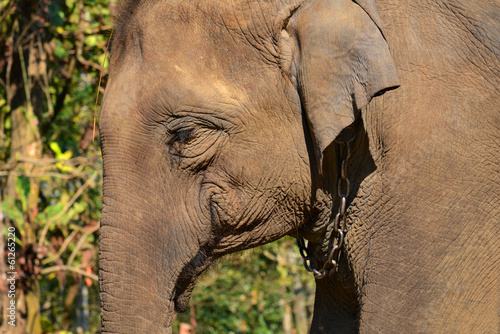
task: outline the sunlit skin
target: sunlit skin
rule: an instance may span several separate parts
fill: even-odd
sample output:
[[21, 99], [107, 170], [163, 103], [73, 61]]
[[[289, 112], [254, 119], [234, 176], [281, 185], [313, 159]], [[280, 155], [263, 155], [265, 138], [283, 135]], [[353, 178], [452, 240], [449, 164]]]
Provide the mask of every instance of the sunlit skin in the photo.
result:
[[[305, 237], [317, 263], [324, 261], [330, 248], [332, 216], [338, 207], [337, 180], [339, 166], [337, 141], [347, 134], [356, 134], [348, 172], [351, 183], [348, 230], [338, 273], [318, 281], [312, 333], [351, 333], [432, 331], [445, 325], [459, 333], [469, 326], [494, 330], [494, 299], [486, 288], [457, 295], [454, 288], [446, 285], [453, 276], [468, 287], [473, 278], [463, 274], [464, 264], [479, 269], [479, 281], [490, 285], [491, 270], [485, 267], [493, 239], [489, 232], [496, 214], [483, 202], [470, 206], [469, 192], [458, 197], [450, 192], [465, 175], [487, 178], [484, 186], [493, 185], [488, 160], [470, 160], [462, 144], [436, 146], [435, 142], [456, 142], [456, 134], [465, 129], [490, 134], [492, 127], [455, 114], [471, 112], [465, 106], [477, 96], [470, 90], [460, 95], [462, 110], [448, 107], [459, 97], [443, 82], [465, 81], [461, 75], [430, 80], [428, 73], [415, 63], [427, 56], [417, 45], [427, 43], [427, 51], [435, 47], [424, 31], [399, 22], [410, 9], [432, 33], [437, 28], [409, 4], [391, 4], [392, 0], [380, 1], [382, 20], [372, 1], [318, 0], [300, 3], [248, 2], [220, 3], [211, 1], [138, 3], [125, 5], [113, 45], [110, 77], [103, 104], [100, 126], [104, 164], [103, 209], [100, 237], [100, 274], [103, 332], [124, 333], [129, 332], [170, 333], [174, 313], [186, 310], [196, 279], [214, 260], [229, 253], [258, 246], [288, 235]], [[463, 255], [457, 248], [465, 230], [487, 242], [467, 251], [480, 262], [458, 261]], [[483, 218], [481, 228], [472, 231], [459, 213], [466, 209]], [[471, 75], [488, 95], [482, 101], [485, 110], [493, 105], [493, 90], [479, 75]], [[472, 317], [465, 310], [471, 301], [484, 300], [484, 317]], [[454, 192], [470, 189], [477, 196], [475, 182], [465, 183]], [[472, 144], [484, 151], [488, 149], [480, 139]], [[440, 69], [457, 67], [442, 61]], [[382, 21], [392, 22], [382, 34]], [[414, 39], [397, 36], [400, 30]], [[461, 68], [473, 68], [464, 60]], [[356, 127], [346, 128], [356, 120]]]

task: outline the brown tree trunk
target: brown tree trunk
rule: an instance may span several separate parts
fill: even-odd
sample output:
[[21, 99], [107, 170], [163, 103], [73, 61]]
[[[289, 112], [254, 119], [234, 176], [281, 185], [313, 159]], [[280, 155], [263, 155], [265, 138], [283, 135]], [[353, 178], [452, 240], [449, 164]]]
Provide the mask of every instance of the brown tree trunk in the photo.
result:
[[[12, 134], [11, 161], [22, 159], [40, 159], [42, 151], [42, 145], [35, 116], [33, 112], [33, 107], [25, 97], [24, 102], [21, 95], [15, 94], [19, 96], [11, 102], [11, 106], [17, 106], [11, 113]], [[19, 322], [16, 328], [17, 333], [24, 333], [27, 331], [34, 334], [41, 333], [40, 316], [40, 307], [39, 305], [40, 293], [37, 282], [29, 279], [23, 286], [25, 290], [23, 299], [26, 305], [20, 305], [19, 310], [26, 309], [26, 313], [18, 318]], [[36, 243], [35, 227], [31, 226], [38, 212], [39, 183], [33, 178], [29, 178], [30, 191], [26, 203], [26, 212], [24, 212], [25, 221], [23, 229], [24, 235], [23, 240], [26, 250], [26, 245], [32, 245]], [[16, 185], [18, 181], [18, 176], [10, 174], [7, 181], [6, 195], [13, 198], [19, 198], [20, 194], [16, 192]], [[37, 172], [33, 166], [34, 165], [18, 163], [18, 170], [23, 170], [28, 175]], [[24, 83], [18, 82], [17, 77], [12, 84], [17, 86], [14, 91], [19, 92], [22, 88]], [[16, 256], [21, 253], [17, 251]], [[18, 299], [18, 303], [23, 301]], [[18, 262], [19, 258], [15, 260]]]
[[283, 300], [284, 308], [283, 325], [282, 323], [283, 329], [283, 333], [286, 334], [292, 334], [293, 332], [293, 324], [292, 309], [291, 305], [289, 301]]
[[[9, 302], [7, 291], [8, 291], [6, 281], [7, 283], [7, 276], [6, 274], [7, 270], [4, 258], [2, 255], [0, 262], [0, 276], [1, 280], [0, 287], [0, 311], [2, 322], [0, 329], [0, 333], [6, 333], [8, 329], [8, 325], [6, 320], [7, 318], [7, 309]], [[0, 244], [1, 254], [4, 254], [5, 246], [3, 235], [0, 239]], [[3, 228], [5, 222], [3, 218], [2, 206], [0, 205], [0, 218], [1, 223], [0, 228]], [[0, 193], [0, 203], [3, 198]]]
[[[20, 199], [27, 194], [20, 194], [16, 188], [20, 178], [16, 173], [20, 171], [27, 176], [37, 172], [33, 164], [22, 163], [22, 161], [40, 159], [42, 154], [42, 144], [36, 115], [43, 115], [43, 94], [40, 86], [36, 84], [37, 71], [32, 68], [37, 67], [38, 61], [35, 57], [34, 44], [36, 38], [41, 39], [42, 33], [31, 34], [29, 38], [21, 37], [20, 31], [26, 31], [33, 32], [37, 26], [38, 3], [28, 1], [20, 3], [22, 15], [15, 23], [9, 42], [11, 47], [8, 62], [8, 67], [6, 80], [7, 96], [7, 102], [10, 106], [11, 132], [10, 163], [16, 167], [14, 173], [9, 174], [2, 196]], [[21, 283], [18, 279], [16, 287], [17, 311], [15, 333], [41, 333], [40, 310], [40, 289], [34, 275], [30, 275]], [[29, 189], [23, 209], [24, 223], [22, 227], [24, 249], [16, 248], [16, 267], [19, 280], [20, 274], [20, 265], [24, 263], [26, 268], [31, 267], [27, 257], [21, 258], [22, 256], [32, 252], [31, 245], [36, 245], [36, 238], [34, 221], [38, 213], [39, 183], [35, 178], [28, 178]], [[17, 237], [20, 237], [20, 226], [17, 226]], [[15, 227], [12, 222], [3, 222]], [[13, 329], [8, 325], [9, 330]]]
[[75, 282], [69, 286], [67, 290], [67, 294], [65, 299], [64, 302], [64, 307], [62, 325], [62, 330], [67, 331], [69, 330], [71, 314], [71, 310], [72, 310], [74, 306], [73, 305], [77, 296], [79, 288], [79, 283]]
[[297, 334], [307, 334], [308, 330], [308, 322], [306, 305], [307, 295], [301, 276], [297, 273], [294, 277], [293, 290], [294, 288], [294, 296], [293, 310], [295, 318], [295, 326]]
[[42, 333], [41, 323], [40, 304], [40, 290], [38, 281], [33, 280], [27, 290], [25, 298], [27, 315], [26, 320], [26, 333], [31, 333], [35, 334]]

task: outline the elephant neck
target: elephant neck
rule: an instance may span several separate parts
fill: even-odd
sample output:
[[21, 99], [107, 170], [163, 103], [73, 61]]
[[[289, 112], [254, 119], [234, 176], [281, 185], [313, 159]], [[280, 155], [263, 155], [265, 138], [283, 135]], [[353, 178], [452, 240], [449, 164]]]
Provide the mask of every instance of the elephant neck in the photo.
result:
[[[354, 211], [348, 206], [356, 198], [360, 185], [364, 178], [375, 171], [375, 166], [369, 154], [368, 143], [362, 120], [358, 120], [339, 136], [339, 141], [351, 143], [347, 160], [346, 145], [340, 145], [336, 142], [329, 146], [324, 152], [323, 173], [315, 178], [313, 176], [314, 198], [314, 203], [311, 217], [307, 223], [300, 227], [297, 235], [309, 241], [308, 247], [314, 268], [320, 269], [331, 253], [336, 236], [335, 231], [335, 217], [339, 214], [343, 194], [348, 194], [345, 198], [347, 203], [345, 214], [347, 218], [347, 225], [344, 231], [344, 239], [349, 237], [348, 229], [351, 224], [349, 215]], [[345, 168], [345, 181], [340, 180], [343, 161]], [[347, 192], [344, 185], [348, 186]], [[342, 228], [341, 223], [337, 228]]]
[[[352, 247], [347, 247], [343, 245], [337, 272], [320, 280], [316, 280], [316, 291], [314, 312], [311, 333], [359, 333], [359, 317], [361, 308], [358, 283], [351, 264], [352, 256]], [[323, 208], [314, 223], [309, 225], [307, 237], [312, 247], [317, 251], [318, 259], [325, 260], [331, 245], [332, 224], [340, 203], [337, 193], [337, 186], [339, 174], [338, 155], [333, 145], [325, 155], [325, 164], [332, 166], [329, 173], [324, 173], [321, 182], [322, 188], [316, 192], [317, 208]], [[355, 234], [352, 230], [352, 220], [360, 211], [356, 206], [351, 207], [351, 203], [357, 197], [359, 192], [364, 192], [360, 188], [364, 180], [376, 171], [376, 166], [370, 154], [368, 137], [361, 121], [358, 125], [356, 137], [352, 144], [352, 153], [347, 166], [347, 172], [350, 182], [350, 193], [347, 202], [347, 232], [345, 236], [344, 243]]]
[[359, 325], [357, 320], [359, 315], [360, 306], [354, 289], [348, 275], [344, 272], [338, 273], [316, 281], [316, 290], [313, 319], [311, 327], [311, 333], [357, 333]]

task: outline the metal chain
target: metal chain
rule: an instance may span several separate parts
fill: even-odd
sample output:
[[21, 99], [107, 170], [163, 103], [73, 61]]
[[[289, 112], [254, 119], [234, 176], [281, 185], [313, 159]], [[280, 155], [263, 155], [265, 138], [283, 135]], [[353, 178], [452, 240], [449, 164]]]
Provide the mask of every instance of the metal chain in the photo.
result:
[[346, 230], [347, 220], [346, 209], [350, 186], [350, 182], [346, 175], [347, 163], [351, 154], [351, 149], [350, 145], [355, 136], [346, 142], [342, 142], [343, 146], [345, 146], [344, 152], [344, 156], [340, 164], [340, 176], [337, 183], [337, 192], [340, 199], [339, 208], [334, 220], [334, 229], [332, 233], [332, 249], [331, 249], [327, 260], [321, 269], [316, 269], [311, 261], [311, 256], [303, 238], [297, 238], [297, 243], [299, 250], [304, 262], [304, 266], [306, 270], [313, 273], [316, 279], [321, 279], [337, 271], [342, 247]]

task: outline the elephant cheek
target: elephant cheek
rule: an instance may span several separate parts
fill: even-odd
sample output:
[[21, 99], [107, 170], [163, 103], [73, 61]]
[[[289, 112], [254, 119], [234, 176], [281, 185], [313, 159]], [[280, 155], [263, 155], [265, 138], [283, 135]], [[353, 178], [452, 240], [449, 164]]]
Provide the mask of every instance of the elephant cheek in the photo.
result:
[[211, 198], [211, 205], [212, 211], [215, 215], [217, 222], [220, 226], [220, 230], [223, 236], [225, 236], [241, 229], [245, 227], [246, 223], [246, 218], [244, 214], [248, 205], [244, 204], [247, 203], [240, 191], [233, 190], [222, 194], [214, 194]]

